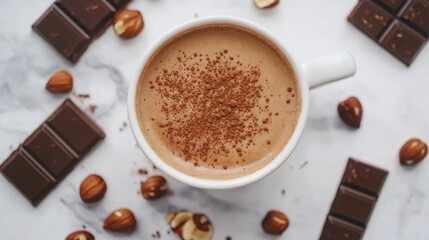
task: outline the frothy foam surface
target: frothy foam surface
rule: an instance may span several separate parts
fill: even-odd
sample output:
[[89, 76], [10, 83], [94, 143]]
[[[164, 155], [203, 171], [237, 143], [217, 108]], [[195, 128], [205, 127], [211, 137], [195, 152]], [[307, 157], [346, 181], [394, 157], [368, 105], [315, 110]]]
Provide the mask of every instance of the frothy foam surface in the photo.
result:
[[136, 101], [138, 121], [147, 141], [161, 159], [173, 167], [189, 175], [213, 179], [227, 179], [234, 178], [254, 172], [267, 164], [275, 158], [288, 142], [296, 126], [301, 109], [301, 101], [295, 75], [289, 62], [272, 43], [258, 34], [238, 26], [226, 25], [208, 25], [184, 32], [167, 42], [154, 53], [142, 73], [137, 90]]

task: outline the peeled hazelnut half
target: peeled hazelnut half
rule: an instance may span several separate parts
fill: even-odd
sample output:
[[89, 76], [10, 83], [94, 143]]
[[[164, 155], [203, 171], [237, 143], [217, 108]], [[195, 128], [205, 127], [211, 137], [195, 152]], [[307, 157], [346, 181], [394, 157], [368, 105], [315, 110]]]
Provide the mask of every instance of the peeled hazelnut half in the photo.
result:
[[93, 174], [86, 177], [82, 183], [81, 182], [80, 189], [80, 196], [82, 200], [83, 201], [87, 203], [92, 203], [100, 200], [105, 195], [107, 188], [106, 184], [104, 180], [101, 176]]
[[142, 30], [144, 26], [144, 23], [142, 15], [140, 11], [136, 10], [133, 10], [125, 9], [120, 11], [116, 14], [116, 15], [113, 22], [113, 27], [117, 35], [122, 38], [127, 39], [133, 38], [139, 34]]
[[136, 220], [134, 215], [132, 211], [128, 209], [118, 209], [113, 212], [105, 219], [104, 223], [103, 228], [111, 231], [122, 232], [129, 232], [133, 231], [136, 227]]
[[360, 127], [363, 111], [362, 106], [359, 100], [355, 97], [349, 97], [349, 98], [339, 103], [338, 108], [338, 112], [340, 117], [345, 124], [353, 128], [358, 128]]
[[160, 176], [150, 176], [146, 181], [141, 183], [141, 192], [143, 196], [146, 200], [155, 200], [160, 198], [164, 196], [168, 191], [168, 187], [167, 182], [164, 177]]
[[281, 235], [287, 228], [289, 224], [289, 221], [285, 214], [281, 212], [273, 210], [270, 210], [266, 215], [262, 221], [262, 227], [265, 232], [269, 234], [276, 235]]
[[428, 152], [428, 145], [419, 139], [415, 138], [412, 139], [408, 140], [402, 147], [399, 152], [400, 162], [403, 165], [414, 165], [422, 161], [426, 156]]
[[272, 8], [279, 4], [280, 0], [254, 0], [255, 5], [259, 8], [264, 9], [268, 8]]
[[66, 240], [95, 240], [95, 238], [91, 233], [81, 230], [83, 231], [78, 231], [74, 232], [67, 236]]
[[173, 231], [180, 236], [181, 239], [186, 240], [208, 240], [212, 239], [213, 233], [213, 227], [210, 221], [206, 215], [202, 214], [194, 214], [190, 212], [186, 211], [180, 211], [182, 212], [170, 213], [166, 214], [166, 219], [170, 226]]
[[65, 71], [60, 71], [56, 73], [47, 81], [45, 88], [49, 91], [53, 93], [63, 93], [71, 91], [73, 87], [73, 78], [69, 72]]

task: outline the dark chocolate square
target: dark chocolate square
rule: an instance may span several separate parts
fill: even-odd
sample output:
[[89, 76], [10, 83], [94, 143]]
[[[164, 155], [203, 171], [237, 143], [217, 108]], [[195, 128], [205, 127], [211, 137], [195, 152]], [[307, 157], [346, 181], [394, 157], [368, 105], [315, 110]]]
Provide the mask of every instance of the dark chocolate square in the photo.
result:
[[33, 29], [50, 44], [60, 53], [70, 61], [72, 62], [76, 62], [88, 47], [91, 41], [89, 36], [56, 6], [52, 6], [39, 18], [33, 26]]
[[407, 0], [374, 0], [376, 1], [383, 5], [387, 8], [394, 13], [397, 13], [401, 8]]
[[399, 21], [395, 21], [392, 25], [387, 31], [387, 33], [380, 41], [381, 46], [408, 66], [412, 63], [417, 55], [426, 43], [427, 39], [422, 36], [415, 31], [405, 25]]
[[130, 2], [132, 1], [130, 0], [107, 0], [118, 10], [122, 8]]
[[52, 133], [49, 130], [46, 126], [43, 125], [33, 133], [23, 144], [27, 151], [51, 174], [57, 179], [59, 179], [72, 169], [72, 167], [78, 162], [78, 157], [71, 153], [61, 141]]
[[96, 37], [101, 35], [104, 31], [110, 24], [112, 22], [115, 10], [111, 5], [107, 3], [103, 0], [56, 0], [56, 4], [69, 16], [83, 29], [92, 37]]
[[348, 21], [350, 22], [367, 35], [374, 40], [378, 40], [379, 38], [388, 26], [393, 19], [392, 15], [380, 7], [368, 0], [361, 0], [357, 5], [350, 15], [349, 14]]
[[331, 207], [331, 215], [344, 219], [364, 227], [367, 225], [376, 201], [376, 198], [370, 196], [360, 192], [344, 186], [340, 186], [334, 201]]
[[52, 116], [48, 118], [47, 123], [55, 132], [59, 136], [80, 156], [84, 155], [102, 139], [106, 136], [101, 129], [96, 124], [93, 120], [92, 120], [73, 103], [69, 100], [66, 100], [53, 114]]
[[37, 205], [47, 194], [54, 186], [55, 180], [44, 171], [42, 169], [38, 164], [33, 161], [30, 156], [29, 156], [19, 148], [19, 149], [12, 153], [10, 157], [0, 166], [1, 171], [3, 174], [33, 205]]
[[364, 229], [360, 227], [341, 220], [332, 216], [328, 216], [328, 218], [325, 223], [322, 233], [322, 234], [319, 240], [361, 240], [363, 236], [364, 232]]
[[425, 0], [412, 0], [411, 2], [401, 14], [400, 16], [401, 20], [420, 31], [420, 33], [427, 37], [429, 37], [429, 1]]
[[349, 159], [345, 172], [341, 181], [341, 184], [348, 186], [355, 189], [355, 190], [359, 190], [376, 197], [378, 197], [388, 173], [388, 172], [384, 170], [358, 161], [353, 159]]

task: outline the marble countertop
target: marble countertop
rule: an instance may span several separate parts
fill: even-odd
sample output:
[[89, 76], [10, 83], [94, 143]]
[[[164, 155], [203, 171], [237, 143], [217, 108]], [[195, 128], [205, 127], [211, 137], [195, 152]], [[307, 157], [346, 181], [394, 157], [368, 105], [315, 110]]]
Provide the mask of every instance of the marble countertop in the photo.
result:
[[[168, 235], [164, 215], [168, 210], [187, 209], [208, 214], [215, 227], [214, 240], [230, 236], [234, 239], [275, 239], [262, 233], [260, 221], [269, 209], [277, 209], [286, 213], [291, 221], [289, 228], [279, 239], [310, 240], [318, 238], [347, 160], [351, 156], [388, 169], [390, 173], [365, 235], [364, 240], [424, 240], [429, 239], [429, 159], [412, 168], [401, 167], [398, 162], [398, 150], [405, 141], [414, 136], [429, 141], [428, 75], [429, 47], [425, 47], [411, 67], [406, 67], [346, 21], [346, 17], [357, 1], [323, 0], [282, 0], [278, 7], [264, 11], [255, 8], [251, 0], [136, 0], [128, 7], [142, 10], [146, 24], [142, 34], [133, 40], [125, 41], [116, 37], [111, 27], [102, 37], [95, 41], [77, 65], [71, 66], [31, 30], [31, 25], [54, 0], [15, 0], [0, 2], [0, 161], [4, 160], [68, 95], [52, 95], [43, 89], [47, 79], [56, 71], [66, 69], [75, 77], [75, 93], [89, 93], [91, 98], [82, 100], [70, 94], [72, 99], [101, 125], [107, 135], [106, 139], [80, 163], [72, 173], [36, 208], [32, 207], [4, 177], [0, 177], [0, 239], [64, 239], [69, 233], [84, 227], [94, 233], [98, 239], [152, 239], [152, 234], [160, 230], [161, 239], [179, 239], [172, 234]], [[140, 181], [147, 177], [137, 174], [138, 168], [148, 168], [151, 174], [163, 174], [154, 169], [138, 148], [128, 127], [122, 127], [127, 120], [126, 101], [127, 87], [138, 58], [153, 41], [170, 28], [194, 18], [214, 15], [226, 15], [239, 17], [254, 21], [266, 27], [297, 57], [303, 62], [340, 50], [348, 50], [354, 55], [358, 68], [357, 75], [347, 80], [331, 84], [311, 91], [311, 105], [307, 125], [300, 143], [291, 158], [274, 173], [256, 183], [238, 189], [217, 191], [194, 189], [167, 177], [173, 193], [157, 202], [146, 202], [138, 192]], [[102, 230], [102, 221], [113, 209], [128, 207], [134, 211], [138, 220], [138, 229], [130, 235], [113, 234]], [[364, 109], [363, 121], [360, 130], [350, 130], [339, 120], [336, 109], [337, 103], [350, 95], [356, 95], [361, 99]], [[108, 185], [107, 194], [101, 202], [93, 205], [82, 204], [78, 194], [79, 183], [90, 173], [98, 173], [104, 177]], [[89, 104], [98, 105], [94, 113], [89, 112]]]

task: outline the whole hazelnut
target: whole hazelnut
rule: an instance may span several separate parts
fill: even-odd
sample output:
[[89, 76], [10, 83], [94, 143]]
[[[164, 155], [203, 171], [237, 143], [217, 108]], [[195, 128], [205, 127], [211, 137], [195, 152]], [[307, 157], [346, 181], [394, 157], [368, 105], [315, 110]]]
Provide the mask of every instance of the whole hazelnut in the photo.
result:
[[70, 91], [73, 87], [73, 78], [71, 74], [69, 72], [65, 71], [60, 71], [52, 75], [52, 76], [48, 81], [46, 84], [45, 89], [53, 93], [65, 93]]
[[133, 38], [139, 34], [142, 30], [144, 26], [144, 23], [142, 15], [139, 10], [133, 10], [126, 9], [119, 11], [116, 15], [113, 21], [113, 27], [117, 35], [122, 38], [127, 39]]
[[412, 139], [408, 140], [402, 147], [399, 152], [400, 162], [403, 165], [414, 165], [422, 161], [426, 156], [428, 152], [428, 145], [419, 139], [415, 138]]
[[155, 200], [160, 198], [164, 196], [168, 191], [168, 186], [167, 182], [164, 177], [160, 176], [150, 176], [145, 182], [141, 182], [141, 192], [143, 196], [146, 200]]
[[263, 9], [272, 8], [278, 5], [280, 1], [281, 0], [254, 0], [255, 5], [259, 8]]
[[345, 124], [353, 128], [358, 128], [360, 127], [363, 111], [362, 106], [359, 100], [355, 97], [349, 97], [349, 98], [339, 103], [338, 108], [338, 112], [340, 117]]
[[80, 189], [80, 196], [82, 200], [86, 203], [92, 203], [100, 200], [104, 196], [107, 189], [106, 183], [102, 177], [98, 175], [93, 174], [86, 177], [82, 183], [81, 182]]
[[289, 221], [285, 214], [281, 212], [273, 210], [272, 210], [267, 213], [265, 217], [262, 221], [262, 227], [265, 232], [269, 234], [276, 235], [281, 235], [287, 228], [289, 224]]
[[95, 240], [95, 237], [90, 233], [86, 231], [80, 230], [82, 231], [78, 231], [74, 232], [67, 236], [66, 240]]
[[132, 211], [124, 208], [125, 209], [120, 209], [116, 210], [109, 215], [105, 220], [104, 223], [103, 228], [111, 231], [122, 232], [128, 232], [133, 231], [136, 227], [136, 220], [134, 215]]

